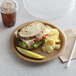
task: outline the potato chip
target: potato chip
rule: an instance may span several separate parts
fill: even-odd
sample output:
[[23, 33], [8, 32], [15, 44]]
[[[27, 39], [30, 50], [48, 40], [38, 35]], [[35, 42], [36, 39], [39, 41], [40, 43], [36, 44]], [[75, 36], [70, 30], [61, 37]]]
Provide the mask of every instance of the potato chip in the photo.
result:
[[57, 50], [60, 49], [60, 44], [56, 44], [52, 47]]
[[46, 30], [49, 34], [45, 39], [45, 43], [43, 44], [42, 49], [44, 52], [51, 53], [55, 48], [56, 50], [60, 49], [60, 44], [56, 44], [60, 42], [59, 33], [60, 32], [56, 29], [51, 28], [50, 26], [46, 25], [46, 29], [48, 30]]

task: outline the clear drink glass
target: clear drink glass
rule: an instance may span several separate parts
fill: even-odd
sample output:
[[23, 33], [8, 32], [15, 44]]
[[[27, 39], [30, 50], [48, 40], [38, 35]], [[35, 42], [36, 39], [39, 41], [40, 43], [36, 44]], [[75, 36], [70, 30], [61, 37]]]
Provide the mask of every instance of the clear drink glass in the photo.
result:
[[17, 2], [16, 2], [13, 0], [3, 0], [0, 6], [1, 15], [4, 26], [9, 28], [15, 25], [16, 19], [16, 11], [18, 10], [18, 6]]

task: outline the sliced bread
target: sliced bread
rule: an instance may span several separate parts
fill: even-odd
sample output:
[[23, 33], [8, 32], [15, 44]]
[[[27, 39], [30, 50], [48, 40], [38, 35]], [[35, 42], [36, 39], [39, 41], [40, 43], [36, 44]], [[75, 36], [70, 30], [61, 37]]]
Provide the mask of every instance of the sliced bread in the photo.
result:
[[41, 33], [41, 32], [45, 26], [44, 25], [44, 24], [38, 21], [34, 22], [28, 25], [23, 27], [24, 28], [19, 29], [17, 34], [20, 38], [25, 39], [30, 39], [35, 38], [37, 34]]

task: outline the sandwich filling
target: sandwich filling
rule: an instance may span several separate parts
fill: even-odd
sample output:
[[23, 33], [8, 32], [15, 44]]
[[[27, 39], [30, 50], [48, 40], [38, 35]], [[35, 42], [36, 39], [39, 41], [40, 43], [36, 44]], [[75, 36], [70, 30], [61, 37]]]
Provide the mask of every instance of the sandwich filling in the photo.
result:
[[19, 46], [23, 45], [21, 46], [26, 47], [29, 49], [33, 48], [37, 48], [37, 46], [45, 41], [46, 36], [48, 36], [48, 34], [46, 32], [45, 34], [43, 33], [38, 36], [37, 34], [36, 38], [31, 39], [27, 40], [20, 38], [19, 39], [19, 43], [18, 41]]
[[[26, 27], [24, 27], [23, 30], [22, 28], [20, 32], [19, 30], [19, 35], [21, 35], [17, 37], [19, 38], [18, 45], [24, 48], [30, 49], [35, 48], [39, 47], [37, 46], [41, 44], [45, 41], [46, 36], [48, 36], [49, 32], [50, 31], [46, 29], [43, 23], [37, 22], [35, 22], [31, 24]], [[34, 38], [30, 39], [24, 39], [27, 37], [31, 38], [30, 37], [30, 36], [33, 37], [34, 35]], [[25, 38], [23, 38], [23, 37], [24, 37]]]
[[29, 46], [30, 46], [36, 42], [40, 40], [46, 39], [44, 38], [49, 35], [47, 33], [43, 33], [35, 36], [37, 37], [29, 40], [27, 40], [19, 38], [24, 42]]

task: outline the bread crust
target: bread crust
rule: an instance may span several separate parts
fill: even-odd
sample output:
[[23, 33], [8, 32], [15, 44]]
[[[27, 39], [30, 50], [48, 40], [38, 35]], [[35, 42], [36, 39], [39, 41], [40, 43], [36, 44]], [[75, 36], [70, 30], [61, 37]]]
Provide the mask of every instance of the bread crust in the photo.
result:
[[24, 37], [20, 36], [19, 32], [18, 30], [17, 35], [18, 37], [25, 40], [28, 40], [36, 38], [35, 34], [34, 36], [26, 37]]
[[[36, 35], [39, 35], [37, 34], [42, 33], [40, 32], [38, 33], [32, 36], [26, 37], [22, 37], [20, 34], [21, 29], [29, 25], [28, 23], [27, 25], [23, 27], [18, 30], [17, 35], [19, 38], [26, 40], [28, 40], [36, 38]], [[46, 25], [42, 22], [40, 21], [36, 21], [41, 23], [45, 25], [44, 26]], [[33, 21], [33, 23], [34, 23], [34, 22]], [[31, 23], [30, 22], [30, 24], [31, 24]]]

